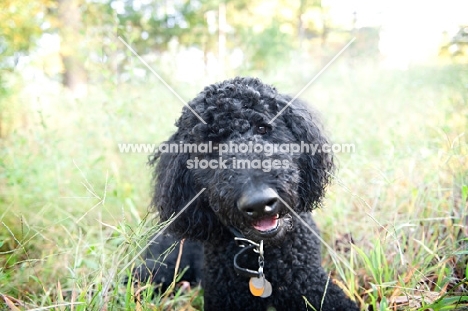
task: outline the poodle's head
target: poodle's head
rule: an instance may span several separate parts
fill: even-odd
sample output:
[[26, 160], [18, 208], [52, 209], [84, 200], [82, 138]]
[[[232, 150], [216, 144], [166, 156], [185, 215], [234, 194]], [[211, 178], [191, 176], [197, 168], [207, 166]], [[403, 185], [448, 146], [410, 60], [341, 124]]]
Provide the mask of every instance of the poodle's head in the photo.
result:
[[176, 123], [177, 131], [160, 148], [150, 161], [155, 167], [152, 206], [157, 210], [162, 221], [178, 215], [168, 229], [179, 236], [202, 240], [211, 240], [229, 232], [236, 232], [251, 240], [277, 241], [281, 239], [295, 221], [291, 209], [297, 212], [309, 211], [320, 205], [334, 166], [332, 153], [325, 152], [329, 143], [317, 114], [308, 109], [300, 100], [278, 93], [275, 88], [253, 78], [237, 78], [208, 86], [183, 109], [182, 115]]

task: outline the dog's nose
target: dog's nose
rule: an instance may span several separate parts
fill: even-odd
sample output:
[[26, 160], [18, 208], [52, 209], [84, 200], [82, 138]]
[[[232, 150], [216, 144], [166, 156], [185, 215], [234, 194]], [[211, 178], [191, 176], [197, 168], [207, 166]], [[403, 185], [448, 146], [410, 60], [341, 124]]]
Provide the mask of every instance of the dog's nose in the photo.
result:
[[272, 215], [276, 215], [278, 212], [278, 195], [274, 189], [270, 188], [259, 189], [252, 189], [243, 194], [237, 202], [237, 206], [240, 211], [253, 218], [264, 216]]

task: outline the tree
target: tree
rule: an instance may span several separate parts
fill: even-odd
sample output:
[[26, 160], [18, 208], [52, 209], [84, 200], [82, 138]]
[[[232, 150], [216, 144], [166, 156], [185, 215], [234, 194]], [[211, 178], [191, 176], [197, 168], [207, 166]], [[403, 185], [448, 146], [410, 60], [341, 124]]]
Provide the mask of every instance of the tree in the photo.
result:
[[86, 72], [84, 66], [84, 57], [81, 53], [84, 49], [84, 39], [81, 33], [83, 28], [82, 19], [82, 14], [80, 8], [83, 4], [82, 0], [58, 0], [58, 12], [59, 31], [61, 38], [61, 48], [60, 52], [64, 68], [63, 77], [63, 84], [72, 90], [73, 93], [77, 96], [82, 96], [86, 91]]

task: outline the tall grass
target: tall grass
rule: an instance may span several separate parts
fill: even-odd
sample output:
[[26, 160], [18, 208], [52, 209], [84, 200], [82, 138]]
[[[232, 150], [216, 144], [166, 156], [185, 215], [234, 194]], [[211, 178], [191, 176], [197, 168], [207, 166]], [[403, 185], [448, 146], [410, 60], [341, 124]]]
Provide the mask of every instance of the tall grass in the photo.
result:
[[[196, 291], [186, 294], [177, 291], [152, 299], [149, 288], [140, 290], [120, 284], [132, 267], [131, 262], [152, 232], [157, 230], [148, 211], [151, 172], [146, 164], [148, 154], [119, 153], [117, 143], [159, 143], [170, 135], [182, 104], [155, 79], [149, 78], [146, 84], [112, 84], [104, 82], [92, 88], [87, 99], [74, 100], [58, 86], [51, 83], [45, 85], [31, 84], [15, 95], [15, 126], [0, 142], [0, 302], [7, 311], [50, 307], [54, 310], [160, 310], [176, 304], [178, 310], [200, 307], [202, 303]], [[325, 240], [345, 261], [332, 260], [328, 250], [324, 248], [324, 263], [339, 284], [367, 310], [460, 310], [468, 307], [467, 279], [468, 189], [468, 68], [461, 66], [414, 67], [407, 71], [385, 71], [370, 67], [339, 64], [322, 76], [302, 97], [321, 111], [334, 141], [355, 144], [355, 153], [337, 155], [339, 168], [323, 209], [313, 212]], [[275, 82], [281, 92], [295, 93], [307, 83], [307, 75], [303, 74], [282, 79], [277, 76], [260, 77], [266, 82]], [[206, 81], [185, 85], [171, 82], [187, 101], [200, 90]]]

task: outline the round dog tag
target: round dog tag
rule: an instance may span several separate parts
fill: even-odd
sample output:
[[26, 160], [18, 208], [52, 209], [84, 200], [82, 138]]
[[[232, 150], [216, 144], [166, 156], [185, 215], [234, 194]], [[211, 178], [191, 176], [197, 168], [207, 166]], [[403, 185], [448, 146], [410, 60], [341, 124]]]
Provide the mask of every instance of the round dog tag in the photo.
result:
[[269, 297], [272, 293], [272, 288], [271, 283], [267, 280], [265, 278], [264, 290], [263, 294], [259, 297], [265, 298]]
[[265, 290], [264, 284], [265, 286], [265, 280], [264, 278], [252, 277], [249, 282], [249, 287], [250, 291], [254, 296], [258, 297], [262, 296]]

